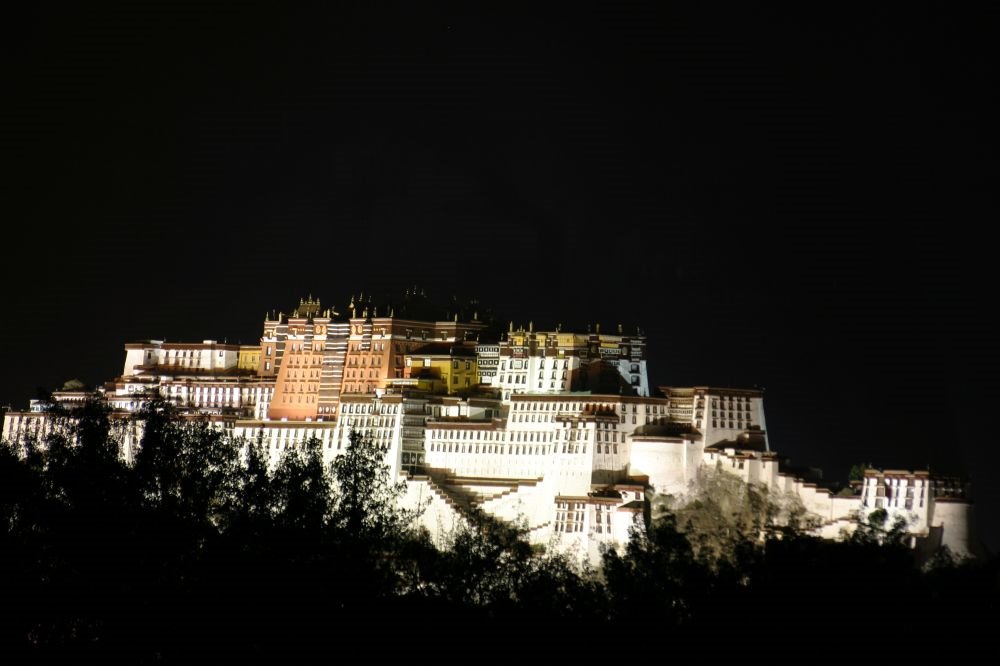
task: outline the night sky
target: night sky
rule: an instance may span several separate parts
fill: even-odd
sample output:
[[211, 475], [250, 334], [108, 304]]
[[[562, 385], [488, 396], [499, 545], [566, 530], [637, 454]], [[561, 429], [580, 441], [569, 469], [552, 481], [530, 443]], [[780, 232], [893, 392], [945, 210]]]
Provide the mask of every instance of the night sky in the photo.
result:
[[320, 15], [283, 8], [158, 8], [143, 2], [116, 6], [25, 9], [4, 19], [3, 190], [4, 367], [0, 403], [23, 409], [39, 385], [54, 389], [74, 377], [94, 385], [121, 372], [124, 342], [140, 339], [258, 341], [264, 311], [290, 308], [309, 293], [343, 309], [351, 293], [399, 294], [414, 283], [440, 299], [474, 297], [517, 323], [642, 327], [648, 336], [652, 384], [763, 387], [771, 445], [795, 463], [822, 466], [827, 478], [843, 479], [854, 462], [970, 476], [987, 544], [1000, 549], [1000, 483], [995, 392], [994, 310], [993, 175], [996, 25], [982, 16], [913, 6], [756, 9], [642, 7], [485, 10], [470, 6], [342, 7]]

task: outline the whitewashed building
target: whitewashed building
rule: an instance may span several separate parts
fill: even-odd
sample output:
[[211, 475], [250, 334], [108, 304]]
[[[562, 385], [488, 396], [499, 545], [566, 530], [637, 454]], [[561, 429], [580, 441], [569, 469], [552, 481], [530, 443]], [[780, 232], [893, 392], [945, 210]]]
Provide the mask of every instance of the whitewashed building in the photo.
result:
[[[122, 425], [125, 457], [131, 459], [141, 438], [141, 424], [130, 418], [153, 395], [163, 396], [191, 418], [204, 418], [235, 436], [262, 443], [272, 464], [310, 438], [318, 441], [327, 463], [347, 448], [352, 430], [387, 448], [386, 463], [406, 485], [405, 503], [423, 508], [421, 523], [440, 538], [475, 510], [524, 525], [530, 541], [596, 560], [602, 547], [625, 543], [631, 526], [655, 493], [683, 497], [694, 490], [702, 468], [718, 469], [801, 502], [818, 535], [837, 539], [881, 508], [891, 521], [901, 517], [915, 547], [930, 549], [945, 545], [960, 556], [973, 551], [970, 502], [956, 483], [921, 472], [868, 470], [857, 493], [837, 494], [783, 470], [768, 441], [762, 390], [709, 387], [661, 387], [662, 397], [648, 397], [644, 336], [539, 332], [529, 329], [510, 330], [498, 345], [476, 345], [483, 395], [435, 395], [416, 389], [412, 380], [385, 375], [372, 393], [341, 391], [326, 401], [332, 408], [303, 418], [277, 417], [271, 408], [282, 349], [267, 345], [285, 337], [277, 331], [263, 335], [261, 358], [278, 365], [252, 373], [238, 367], [239, 346], [206, 342], [190, 345], [152, 341], [126, 345], [124, 374], [99, 391]], [[4, 416], [3, 437], [9, 441], [41, 437], [60, 425], [44, 403], [34, 403], [29, 411], [11, 411]], [[85, 394], [72, 390], [54, 395], [65, 406], [80, 405]], [[614, 393], [571, 389], [610, 385]], [[327, 326], [327, 319], [313, 319], [313, 326]], [[374, 350], [391, 356], [396, 348]]]

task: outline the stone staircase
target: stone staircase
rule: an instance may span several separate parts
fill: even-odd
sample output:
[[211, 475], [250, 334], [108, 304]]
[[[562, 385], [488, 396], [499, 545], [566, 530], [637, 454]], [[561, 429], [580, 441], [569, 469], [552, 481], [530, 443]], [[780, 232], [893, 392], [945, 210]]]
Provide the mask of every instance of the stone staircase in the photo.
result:
[[857, 526], [858, 522], [857, 517], [853, 516], [843, 516], [838, 518], [821, 521], [806, 532], [816, 536], [822, 537], [824, 532], [836, 527], [843, 529]]
[[540, 524], [529, 528], [526, 534], [530, 537], [539, 532], [543, 529], [548, 527], [552, 524], [550, 520]]
[[462, 515], [468, 515], [475, 512], [478, 508], [474, 496], [464, 493], [448, 481], [447, 477], [428, 469], [426, 480], [431, 491], [458, 513]]
[[[427, 468], [426, 474], [410, 477], [426, 481], [430, 490], [460, 515], [469, 516], [484, 510], [491, 504], [517, 494], [521, 489], [537, 485], [542, 479], [501, 480], [488, 478], [459, 477], [453, 476], [451, 470]], [[529, 528], [528, 533], [530, 535], [549, 526], [548, 522]], [[485, 486], [495, 486], [499, 492], [486, 492], [481, 489]]]
[[519, 480], [513, 482], [504, 490], [496, 494], [488, 495], [481, 493], [475, 493], [476, 505], [479, 506], [501, 500], [506, 497], [512, 496], [520, 491], [522, 487], [528, 487], [536, 485], [538, 481], [532, 480]]

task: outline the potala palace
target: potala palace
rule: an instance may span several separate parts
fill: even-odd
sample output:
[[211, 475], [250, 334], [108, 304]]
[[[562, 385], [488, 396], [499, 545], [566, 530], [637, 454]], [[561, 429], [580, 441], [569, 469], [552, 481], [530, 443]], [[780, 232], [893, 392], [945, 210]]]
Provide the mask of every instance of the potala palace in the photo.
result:
[[[291, 313], [265, 314], [260, 344], [180, 343], [150, 340], [126, 344], [123, 373], [97, 390], [116, 415], [127, 418], [155, 394], [173, 403], [186, 418], [208, 420], [236, 436], [263, 441], [273, 462], [309, 438], [317, 438], [328, 461], [345, 449], [352, 429], [388, 446], [388, 464], [406, 483], [406, 503], [423, 507], [420, 519], [433, 535], [446, 533], [474, 508], [527, 526], [531, 541], [597, 559], [601, 544], [625, 543], [630, 526], [657, 493], [681, 498], [693, 490], [700, 468], [716, 468], [767, 488], [772, 497], [790, 498], [806, 511], [815, 534], [835, 539], [879, 508], [905, 520], [914, 546], [929, 551], [946, 544], [956, 556], [971, 553], [970, 504], [958, 484], [920, 471], [866, 469], [863, 480], [847, 491], [834, 493], [784, 468], [768, 442], [762, 390], [702, 386], [650, 388], [647, 377], [645, 335], [621, 330], [574, 332], [509, 323], [497, 331], [480, 318], [476, 303], [437, 312], [415, 288], [398, 304], [381, 306], [364, 297], [352, 298], [345, 315], [322, 307], [318, 299], [302, 299]], [[33, 400], [30, 410], [7, 412], [2, 433], [9, 442], [44, 433], [54, 425], [46, 403]], [[52, 400], [70, 408], [94, 394], [78, 390], [55, 391]], [[141, 424], [132, 424], [123, 443], [125, 458], [133, 456], [141, 436]]]

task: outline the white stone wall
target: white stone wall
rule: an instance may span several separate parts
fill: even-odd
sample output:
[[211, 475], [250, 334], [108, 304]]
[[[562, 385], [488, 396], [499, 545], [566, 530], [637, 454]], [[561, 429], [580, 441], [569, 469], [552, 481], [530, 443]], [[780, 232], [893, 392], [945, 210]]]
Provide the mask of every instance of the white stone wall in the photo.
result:
[[933, 501], [933, 515], [930, 522], [930, 526], [942, 528], [942, 540], [941, 545], [947, 546], [956, 557], [967, 557], [975, 552], [974, 538], [970, 529], [972, 522], [972, 509], [969, 503], [962, 501], [951, 501], [938, 499]]
[[129, 376], [139, 374], [143, 370], [139, 367], [146, 364], [146, 357], [147, 349], [149, 349], [149, 353], [152, 361], [152, 352], [151, 348], [126, 348], [126, 357], [123, 372], [123, 376]]
[[[970, 541], [971, 505], [963, 500], [933, 500], [933, 480], [919, 474], [901, 473], [866, 475], [862, 496], [836, 496], [825, 489], [777, 471], [777, 462], [765, 456], [741, 457], [733, 448], [722, 451], [705, 451], [703, 458], [704, 464], [716, 466], [749, 482], [764, 483], [777, 499], [783, 494], [796, 496], [807, 510], [817, 518], [820, 526], [815, 533], [826, 538], [839, 538], [842, 531], [852, 532], [858, 518], [865, 519], [872, 512], [880, 508], [885, 509], [888, 515], [886, 526], [891, 527], [898, 516], [907, 523], [907, 532], [918, 538], [928, 537], [929, 528], [941, 528], [942, 545], [947, 545], [956, 555], [965, 556], [974, 550], [974, 544]], [[886, 481], [885, 494], [877, 493], [879, 482]], [[675, 464], [676, 460], [664, 460], [665, 464]]]
[[511, 433], [501, 429], [458, 428], [449, 423], [430, 421], [425, 432], [425, 460], [428, 467], [450, 470], [453, 475], [468, 477], [486, 477], [502, 479], [530, 479], [544, 477], [549, 469], [549, 459], [556, 445], [550, 432], [542, 442], [541, 437], [529, 438], [527, 433]]
[[244, 438], [251, 443], [260, 438], [267, 454], [269, 463], [272, 467], [277, 465], [285, 451], [298, 448], [308, 439], [316, 438], [320, 443], [324, 461], [330, 463], [338, 452], [335, 436], [335, 424], [331, 422], [295, 422], [243, 420], [234, 422], [234, 436]]
[[875, 510], [884, 509], [888, 515], [886, 526], [890, 527], [900, 518], [907, 522], [908, 531], [917, 534], [926, 534], [931, 510], [932, 482], [927, 476], [919, 476], [907, 474], [878, 474], [866, 473], [863, 484], [861, 506], [865, 517]]
[[[709, 446], [724, 440], [734, 441], [741, 434], [755, 427], [766, 432], [762, 397], [733, 396], [719, 391], [706, 394], [703, 411], [695, 408], [695, 414], [692, 418], [693, 424], [704, 436], [705, 445]], [[697, 406], [697, 396], [695, 402]]]
[[631, 441], [631, 455], [628, 468], [630, 476], [648, 476], [650, 485], [656, 493], [679, 496], [687, 493], [697, 476], [697, 471], [702, 463], [703, 447], [700, 442], [695, 442], [689, 439], [673, 438], [637, 437]]
[[751, 452], [739, 452], [734, 449], [708, 450], [703, 453], [703, 463], [722, 470], [741, 478], [744, 482], [764, 485], [779, 504], [784, 497], [793, 496], [800, 500], [804, 508], [823, 524], [855, 516], [861, 508], [861, 497], [840, 497], [833, 495], [826, 489], [784, 473], [779, 473], [777, 460], [773, 457]]
[[[639, 360], [631, 360], [622, 358], [618, 360], [616, 365], [619, 373], [625, 381], [629, 385], [636, 390], [639, 396], [648, 397], [650, 394], [650, 390], [647, 372], [647, 364], [645, 359]], [[639, 383], [635, 383], [637, 379]]]
[[861, 508], [861, 498], [854, 496], [839, 496], [833, 495], [830, 501], [830, 514], [826, 517], [830, 521], [834, 521], [852, 518], [853, 516], [857, 515]]
[[125, 376], [106, 398], [114, 409], [132, 412], [140, 410], [149, 391], [157, 392], [168, 401], [183, 409], [190, 409], [208, 413], [221, 413], [225, 410], [240, 410], [256, 418], [262, 418], [266, 415], [274, 390], [274, 380], [253, 380], [230, 378], [205, 378], [194, 375], [186, 376], [162, 375]]
[[47, 412], [12, 411], [5, 413], [3, 428], [3, 436], [6, 441], [13, 443], [22, 441], [26, 438], [40, 440], [53, 431], [57, 424]]
[[224, 370], [236, 367], [238, 360], [238, 345], [221, 345], [213, 340], [206, 340], [199, 344], [193, 343], [169, 343], [153, 340], [151, 341], [131, 344], [126, 347], [126, 355], [123, 376], [130, 376], [146, 372], [142, 367], [154, 367], [159, 366], [178, 367], [202, 370]]
[[501, 357], [497, 374], [493, 381], [493, 385], [501, 389], [503, 399], [508, 402], [511, 396], [517, 394], [558, 394], [569, 390], [574, 372], [580, 368], [581, 362], [579, 357], [570, 355], [545, 357], [540, 355], [535, 355], [522, 358]]
[[544, 483], [521, 483], [480, 503], [480, 508], [491, 515], [516, 524], [523, 524], [530, 528], [539, 526], [551, 521], [552, 515], [552, 495]]
[[483, 345], [476, 345], [477, 364], [479, 375], [479, 383], [486, 385], [493, 385], [495, 381], [499, 368], [500, 354], [500, 348], [498, 344]]
[[570, 556], [597, 564], [600, 560], [602, 546], [617, 548], [627, 543], [637, 516], [641, 518], [642, 510], [625, 506], [635, 500], [635, 493], [623, 491], [621, 499], [557, 496], [554, 503], [555, 515], [552, 522], [544, 524], [544, 528], [533, 535], [533, 542], [544, 544]]
[[[422, 418], [437, 414], [427, 422], [423, 441], [426, 464], [460, 478], [467, 492], [480, 494], [482, 510], [506, 520], [524, 520], [533, 543], [546, 543], [596, 559], [601, 544], [624, 543], [638, 509], [624, 506], [635, 499], [627, 494], [606, 514], [607, 498], [589, 496], [596, 489], [624, 481], [629, 476], [647, 476], [655, 491], [679, 494], [688, 490], [701, 465], [718, 467], [748, 482], [763, 484], [777, 497], [794, 496], [819, 520], [818, 534], [832, 538], [854, 525], [855, 516], [875, 510], [880, 503], [893, 517], [905, 514], [911, 535], [941, 534], [942, 542], [960, 556], [971, 551], [968, 502], [933, 500], [932, 480], [920, 473], [897, 472], [866, 475], [863, 496], [833, 497], [827, 490], [780, 472], [774, 454], [751, 451], [705, 449], [703, 443], [692, 438], [633, 435], [637, 428], [666, 419], [666, 400], [570, 394], [557, 396], [520, 396], [511, 401], [506, 420], [486, 419], [488, 406], [456, 399], [422, 403]], [[272, 464], [311, 436], [319, 439], [326, 463], [346, 449], [352, 427], [389, 447], [386, 462], [397, 476], [400, 472], [404, 405], [399, 395], [345, 399], [337, 421], [219, 420], [218, 425], [252, 441], [261, 438]], [[233, 392], [205, 391], [207, 383], [167, 383], [168, 393], [197, 407], [224, 404], [264, 403], [274, 384], [232, 385]], [[429, 479], [408, 476], [406, 503], [426, 502], [429, 508], [420, 523], [432, 530], [451, 530], [462, 520], [452, 500]], [[9, 412], [3, 422], [3, 435], [8, 441], [47, 432], [52, 420], [46, 412]], [[147, 384], [127, 377], [118, 393], [107, 397], [112, 404], [141, 400]], [[579, 518], [571, 530], [559, 529], [560, 502], [578, 504]], [[123, 441], [126, 458], [134, 456], [142, 427], [127, 426]], [[505, 488], [489, 479], [511, 481]], [[889, 491], [879, 495], [879, 483]]]
[[[13, 443], [33, 440], [38, 444], [44, 446], [45, 437], [53, 433], [60, 432], [65, 435], [72, 436], [72, 418], [58, 418], [47, 412], [10, 412], [5, 415], [2, 432], [5, 441]], [[127, 414], [112, 414], [110, 422], [110, 434], [120, 447], [123, 458], [129, 465], [133, 462], [144, 433], [143, 423]], [[215, 427], [226, 428], [229, 424], [223, 421], [212, 421]]]
[[346, 449], [349, 444], [351, 431], [356, 430], [364, 436], [369, 437], [377, 444], [387, 446], [386, 460], [395, 475], [401, 469], [402, 449], [402, 430], [404, 407], [400, 399], [384, 400], [378, 397], [366, 397], [362, 398], [342, 400], [340, 407], [340, 414], [335, 426], [334, 442], [337, 450]]
[[447, 546], [449, 537], [467, 522], [458, 510], [447, 501], [446, 497], [440, 490], [436, 489], [427, 477], [402, 477], [406, 483], [404, 495], [400, 499], [401, 506], [406, 509], [418, 511], [417, 524], [428, 530], [435, 544], [441, 547]]

